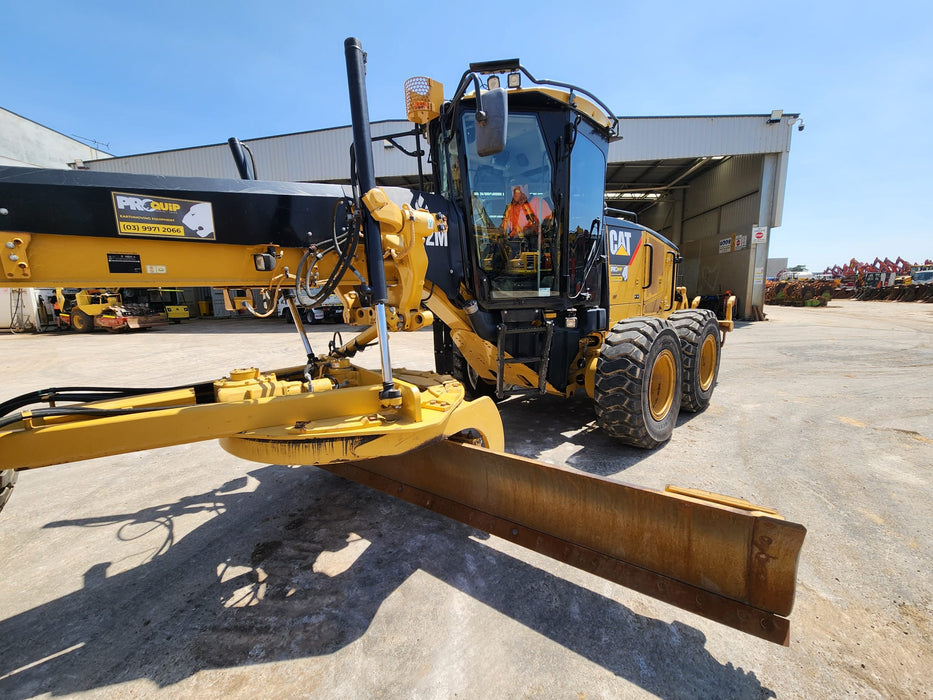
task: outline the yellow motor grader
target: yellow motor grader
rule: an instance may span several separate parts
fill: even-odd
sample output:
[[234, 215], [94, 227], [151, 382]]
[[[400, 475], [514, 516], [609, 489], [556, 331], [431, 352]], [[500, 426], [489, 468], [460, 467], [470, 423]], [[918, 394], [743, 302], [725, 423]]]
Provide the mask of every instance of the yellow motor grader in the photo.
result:
[[[688, 305], [686, 291], [675, 286], [679, 255], [673, 243], [603, 206], [606, 156], [618, 122], [598, 99], [574, 85], [536, 80], [515, 60], [470, 65], [449, 101], [439, 83], [420, 77], [405, 84], [412, 131], [378, 138], [415, 137], [420, 160], [422, 138], [430, 144], [434, 185], [416, 190], [375, 187], [362, 49], [355, 38], [345, 44], [353, 129], [351, 186], [259, 181], [241, 143], [229, 141], [242, 180], [167, 177], [0, 167], [0, 284], [8, 286], [213, 287], [228, 290], [262, 289], [272, 310], [281, 296], [290, 309], [303, 350], [300, 363], [283, 369], [237, 368], [221, 379], [183, 387], [140, 389], [43, 389], [0, 403], [0, 503], [9, 497], [16, 470], [210, 439], [241, 458], [267, 463], [319, 466], [756, 636], [786, 645], [804, 526], [786, 521], [773, 510], [712, 493], [671, 487], [662, 493], [503, 453], [503, 428], [493, 397], [520, 390], [569, 396], [580, 390], [593, 398], [598, 425], [624, 442], [651, 449], [669, 439], [679, 410], [699, 411], [708, 405], [718, 375], [722, 332], [732, 324]], [[334, 295], [344, 303], [344, 321], [362, 329], [351, 341], [317, 355], [304, 332], [300, 314]], [[392, 370], [388, 333], [434, 327], [436, 372]], [[352, 365], [353, 356], [370, 345], [379, 347], [381, 371]]]

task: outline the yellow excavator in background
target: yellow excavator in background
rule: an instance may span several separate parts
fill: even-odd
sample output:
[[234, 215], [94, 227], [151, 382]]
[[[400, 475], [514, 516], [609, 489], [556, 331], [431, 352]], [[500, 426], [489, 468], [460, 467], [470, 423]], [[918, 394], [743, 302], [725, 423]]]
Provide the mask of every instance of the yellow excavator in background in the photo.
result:
[[[345, 44], [354, 138], [350, 186], [259, 181], [239, 141], [230, 141], [241, 181], [0, 167], [0, 284], [10, 286], [214, 287], [228, 290], [263, 289], [273, 310], [280, 295], [288, 304], [304, 351], [302, 363], [283, 369], [238, 368], [219, 380], [161, 389], [43, 389], [0, 403], [0, 506], [9, 496], [16, 470], [209, 439], [236, 456], [264, 463], [315, 465], [472, 525], [693, 612], [773, 642], [787, 644], [797, 563], [806, 528], [743, 500], [687, 489], [650, 490], [503, 453], [503, 426], [492, 397], [523, 389], [567, 396], [580, 390], [593, 397], [598, 425], [625, 442], [650, 449], [668, 440], [679, 410], [701, 411], [709, 403], [719, 368], [722, 332], [732, 323], [688, 305], [686, 290], [675, 287], [678, 249], [656, 233], [603, 207], [607, 147], [618, 123], [599, 100], [577, 86], [536, 80], [515, 60], [471, 65], [448, 102], [439, 84], [421, 77], [406, 84], [407, 111], [415, 129], [380, 139], [414, 136], [420, 165], [422, 137], [431, 142], [434, 192], [375, 187], [362, 49], [356, 39]], [[304, 333], [297, 299], [310, 308], [336, 294], [344, 304], [344, 322], [362, 327], [356, 338], [319, 356]], [[433, 324], [437, 372], [392, 370], [388, 332], [417, 330]], [[381, 371], [354, 366], [351, 357], [371, 344], [379, 348]]]

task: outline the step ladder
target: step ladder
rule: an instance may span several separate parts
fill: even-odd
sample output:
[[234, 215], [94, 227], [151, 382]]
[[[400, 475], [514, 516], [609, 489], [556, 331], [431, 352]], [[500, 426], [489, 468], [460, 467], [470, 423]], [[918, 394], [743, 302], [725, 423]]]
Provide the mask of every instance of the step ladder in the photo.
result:
[[[554, 328], [553, 321], [545, 320], [541, 326], [511, 326], [506, 322], [498, 324], [497, 354], [496, 397], [500, 400], [506, 396], [504, 377], [504, 369], [507, 364], [537, 364], [538, 382], [538, 393], [544, 394]], [[536, 334], [538, 338], [536, 345], [540, 352], [536, 355], [509, 357], [505, 357], [506, 338], [511, 336]]]

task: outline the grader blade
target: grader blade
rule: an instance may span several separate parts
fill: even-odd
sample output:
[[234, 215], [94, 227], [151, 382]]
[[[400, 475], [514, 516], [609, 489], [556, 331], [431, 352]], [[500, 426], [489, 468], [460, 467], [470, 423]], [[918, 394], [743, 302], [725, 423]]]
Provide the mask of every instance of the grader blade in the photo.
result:
[[786, 646], [789, 642], [789, 616], [793, 603], [798, 556], [806, 531], [802, 525], [785, 521], [774, 512], [742, 501], [699, 491], [664, 492], [620, 483], [569, 468], [450, 441], [441, 441], [399, 457], [381, 457], [360, 462], [323, 465], [327, 470], [516, 543], [668, 603], [758, 637]]

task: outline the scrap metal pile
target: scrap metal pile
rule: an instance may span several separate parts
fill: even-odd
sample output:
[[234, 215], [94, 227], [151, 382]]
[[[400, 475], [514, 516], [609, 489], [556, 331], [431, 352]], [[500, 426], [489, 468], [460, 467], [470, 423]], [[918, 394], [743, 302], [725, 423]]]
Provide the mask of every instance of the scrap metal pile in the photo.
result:
[[916, 301], [933, 303], [933, 284], [921, 284], [899, 285], [878, 288], [866, 287], [859, 290], [854, 296], [855, 300], [870, 301], [902, 301], [907, 302]]
[[833, 280], [826, 281], [818, 280], [790, 280], [786, 281], [767, 281], [764, 300], [766, 304], [798, 306], [825, 306], [831, 298], [841, 298], [835, 294], [841, 291]]
[[911, 263], [899, 256], [895, 261], [877, 258], [871, 263], [862, 263], [853, 258], [846, 264], [829, 267], [821, 273], [805, 278], [781, 279], [766, 282], [765, 304], [801, 306], [825, 306], [830, 300], [852, 298], [860, 300], [933, 302], [933, 261], [927, 259], [923, 264]]

